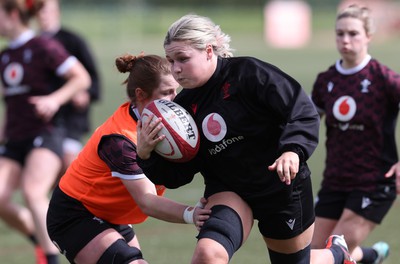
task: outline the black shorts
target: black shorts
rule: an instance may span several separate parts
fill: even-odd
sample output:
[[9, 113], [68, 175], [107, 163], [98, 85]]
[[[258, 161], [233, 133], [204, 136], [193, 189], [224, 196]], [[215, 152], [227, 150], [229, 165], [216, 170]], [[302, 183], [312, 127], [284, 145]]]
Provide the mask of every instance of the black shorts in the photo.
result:
[[388, 212], [396, 198], [396, 185], [388, 183], [390, 184], [379, 184], [375, 192], [354, 191], [348, 192], [332, 191], [327, 188], [323, 188], [319, 191], [316, 199], [315, 208], [316, 216], [321, 217], [338, 220], [341, 217], [344, 207], [363, 217], [377, 224], [380, 224], [385, 216]]
[[46, 130], [36, 137], [20, 141], [14, 141], [8, 140], [0, 149], [0, 156], [6, 157], [16, 161], [22, 165], [24, 165], [26, 157], [32, 149], [37, 148], [45, 148], [50, 150], [54, 152], [58, 156], [62, 159], [63, 153], [63, 141], [65, 137], [65, 130], [60, 128], [54, 128], [50, 131]]
[[[289, 239], [297, 236], [302, 233], [314, 223], [315, 219], [312, 186], [310, 177], [302, 178], [298, 177], [295, 181], [292, 181], [292, 185], [287, 187], [286, 191], [273, 195], [249, 199], [242, 197], [248, 204], [252, 210], [254, 219], [258, 220], [258, 227], [261, 234], [265, 237], [275, 239]], [[215, 182], [208, 180], [205, 192], [206, 198], [215, 193], [230, 190]]]
[[113, 228], [122, 235], [127, 243], [128, 243], [134, 238], [135, 234], [132, 227], [129, 225], [114, 225], [95, 216], [86, 209], [81, 202], [68, 196], [57, 186], [54, 191], [52, 196], [47, 214], [47, 228], [49, 236], [52, 241], [58, 248], [63, 255], [72, 263], [77, 254], [93, 239], [102, 232], [108, 229]]

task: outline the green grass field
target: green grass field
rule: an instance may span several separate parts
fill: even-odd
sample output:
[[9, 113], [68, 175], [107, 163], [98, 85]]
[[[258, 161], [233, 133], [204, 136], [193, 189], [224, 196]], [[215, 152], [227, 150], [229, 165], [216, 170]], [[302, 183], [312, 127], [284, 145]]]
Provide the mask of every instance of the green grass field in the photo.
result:
[[[67, 7], [64, 11], [64, 24], [84, 35], [92, 47], [97, 58], [103, 82], [103, 100], [95, 106], [92, 114], [93, 127], [103, 122], [126, 98], [124, 87], [121, 84], [127, 76], [119, 73], [114, 65], [115, 58], [127, 52], [136, 54], [142, 51], [163, 55], [162, 44], [165, 32], [170, 24], [182, 15], [191, 12], [211, 17], [216, 23], [221, 25], [223, 31], [232, 37], [232, 45], [236, 50], [236, 55], [248, 55], [257, 57], [276, 65], [297, 79], [303, 86], [306, 91], [310, 91], [317, 73], [324, 70], [339, 57], [335, 49], [333, 29], [335, 10], [313, 13], [313, 36], [307, 47], [295, 50], [275, 49], [264, 42], [263, 31], [263, 13], [259, 8], [237, 10], [226, 8], [219, 9], [213, 8], [189, 9], [137, 7], [133, 3], [118, 7], [78, 7], [73, 11]], [[196, 229], [192, 226], [166, 223], [152, 218], [134, 228], [140, 240], [145, 258], [151, 263], [161, 264], [172, 263], [189, 263], [195, 243]], [[33, 250], [26, 240], [0, 222], [0, 262], [10, 264], [34, 263]], [[399, 264], [400, 254], [399, 230], [400, 204], [397, 200], [392, 209], [383, 222], [368, 238], [364, 245], [372, 245], [375, 241], [384, 240], [391, 244], [391, 255], [385, 263]], [[233, 257], [231, 264], [256, 263], [268, 263], [266, 250], [256, 224], [248, 241]], [[385, 41], [378, 39], [373, 42], [370, 49], [372, 55], [400, 73], [399, 48], [400, 35], [397, 31], [397, 35]], [[169, 190], [166, 195], [173, 199], [194, 205], [202, 194], [202, 179], [198, 176], [193, 183], [176, 190]], [[325, 152], [324, 148], [325, 132], [322, 123], [320, 135], [320, 144], [309, 162], [313, 175], [314, 192], [318, 190], [324, 164]], [[62, 263], [68, 263], [62, 256]], [[399, 141], [400, 131], [397, 135]], [[16, 195], [17, 201], [21, 199]]]

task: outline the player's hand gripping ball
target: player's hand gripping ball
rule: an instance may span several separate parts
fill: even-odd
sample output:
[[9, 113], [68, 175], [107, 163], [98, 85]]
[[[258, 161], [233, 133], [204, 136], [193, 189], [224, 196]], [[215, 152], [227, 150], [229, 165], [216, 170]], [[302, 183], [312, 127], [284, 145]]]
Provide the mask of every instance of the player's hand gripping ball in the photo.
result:
[[155, 150], [157, 153], [168, 160], [175, 162], [185, 162], [191, 160], [198, 152], [200, 143], [199, 136], [199, 132], [193, 117], [182, 107], [176, 103], [165, 99], [158, 99], [148, 104], [144, 109], [141, 116], [142, 122], [146, 122], [152, 115], [162, 118], [163, 129], [157, 135], [165, 135], [164, 139], [156, 145]]

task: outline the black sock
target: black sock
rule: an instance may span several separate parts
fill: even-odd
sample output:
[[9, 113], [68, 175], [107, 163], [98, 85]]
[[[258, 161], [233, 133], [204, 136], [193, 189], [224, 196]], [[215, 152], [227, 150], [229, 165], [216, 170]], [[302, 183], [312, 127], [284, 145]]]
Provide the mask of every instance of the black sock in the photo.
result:
[[334, 264], [342, 264], [344, 261], [344, 253], [341, 247], [337, 245], [333, 244], [329, 249], [330, 249], [333, 255], [334, 259]]
[[59, 264], [59, 261], [58, 254], [46, 254], [47, 263], [50, 264]]
[[369, 247], [361, 247], [361, 248], [363, 255], [362, 260], [361, 258], [360, 263], [368, 264], [369, 263], [373, 263], [376, 259], [378, 256], [378, 254], [373, 248]]

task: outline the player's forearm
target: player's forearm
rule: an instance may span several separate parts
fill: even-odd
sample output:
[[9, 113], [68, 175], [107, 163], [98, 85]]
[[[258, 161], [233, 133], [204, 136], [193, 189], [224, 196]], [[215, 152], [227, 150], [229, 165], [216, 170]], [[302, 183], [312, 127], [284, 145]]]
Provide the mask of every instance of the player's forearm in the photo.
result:
[[185, 223], [183, 216], [184, 211], [188, 206], [171, 200], [167, 198], [153, 195], [152, 195], [147, 198], [145, 203], [141, 205], [141, 208], [144, 213], [150, 216], [164, 221], [176, 223]]
[[61, 87], [52, 93], [50, 96], [61, 105], [62, 105], [71, 100], [71, 98], [79, 92], [89, 89], [91, 83], [90, 76], [80, 63], [77, 63], [74, 67], [70, 69], [66, 75], [67, 80], [65, 84]]

